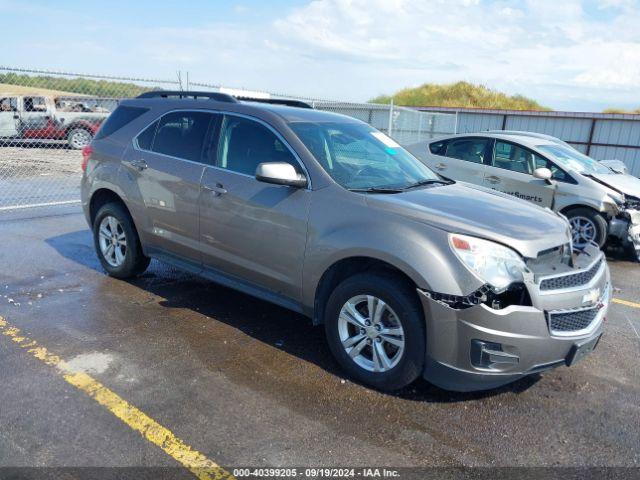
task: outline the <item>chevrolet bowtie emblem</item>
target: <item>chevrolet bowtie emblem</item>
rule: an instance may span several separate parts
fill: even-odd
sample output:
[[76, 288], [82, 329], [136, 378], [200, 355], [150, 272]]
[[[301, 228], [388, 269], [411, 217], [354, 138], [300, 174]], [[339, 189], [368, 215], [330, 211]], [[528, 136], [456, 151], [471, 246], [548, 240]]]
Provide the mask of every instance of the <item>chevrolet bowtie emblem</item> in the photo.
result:
[[586, 304], [590, 305], [594, 304], [599, 300], [600, 296], [600, 289], [598, 288], [594, 288], [596, 289], [591, 289], [589, 292], [584, 295], [582, 301], [583, 305]]

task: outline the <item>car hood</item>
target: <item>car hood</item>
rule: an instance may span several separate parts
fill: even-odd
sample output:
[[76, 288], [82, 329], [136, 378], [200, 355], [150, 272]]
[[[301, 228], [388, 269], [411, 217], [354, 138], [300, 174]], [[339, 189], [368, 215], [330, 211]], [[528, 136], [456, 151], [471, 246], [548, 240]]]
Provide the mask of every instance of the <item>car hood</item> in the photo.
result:
[[411, 190], [396, 194], [375, 194], [366, 196], [370, 207], [383, 209], [441, 229], [449, 232], [466, 234], [499, 242], [516, 250], [525, 257], [535, 258], [539, 252], [565, 244], [570, 241], [569, 225], [566, 221], [552, 211], [538, 207], [529, 203], [483, 187], [462, 183], [431, 187]]
[[618, 191], [624, 194], [640, 198], [640, 179], [628, 174], [617, 174], [614, 173], [610, 174], [594, 174], [591, 176], [601, 183]]

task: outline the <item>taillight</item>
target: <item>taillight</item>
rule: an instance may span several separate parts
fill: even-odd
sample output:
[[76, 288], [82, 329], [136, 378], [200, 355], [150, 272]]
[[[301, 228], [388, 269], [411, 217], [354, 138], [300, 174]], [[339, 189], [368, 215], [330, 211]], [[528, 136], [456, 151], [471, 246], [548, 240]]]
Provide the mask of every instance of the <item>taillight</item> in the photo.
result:
[[93, 149], [91, 145], [86, 145], [82, 150], [82, 162], [81, 167], [83, 172], [84, 171], [86, 170], [87, 164], [93, 152]]

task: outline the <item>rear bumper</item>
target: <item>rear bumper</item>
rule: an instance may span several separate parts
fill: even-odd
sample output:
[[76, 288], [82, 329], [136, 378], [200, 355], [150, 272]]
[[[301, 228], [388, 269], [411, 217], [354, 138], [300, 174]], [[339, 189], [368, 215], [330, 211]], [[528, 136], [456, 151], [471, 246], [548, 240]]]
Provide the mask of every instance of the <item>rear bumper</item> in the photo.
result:
[[90, 207], [89, 184], [86, 174], [83, 174], [80, 185], [80, 189], [81, 205], [85, 218], [90, 229], [92, 228], [91, 220], [90, 215]]
[[[418, 290], [425, 311], [427, 338], [427, 353], [424, 376], [428, 381], [444, 389], [456, 391], [470, 391], [494, 388], [511, 382], [524, 376], [568, 364], [571, 360], [575, 346], [590, 343], [594, 345], [603, 332], [605, 319], [608, 311], [611, 288], [608, 269], [605, 265], [599, 275], [585, 288], [555, 295], [547, 294], [540, 298], [533, 299], [534, 306], [510, 306], [500, 310], [495, 310], [483, 304], [463, 309], [455, 309], [432, 298], [429, 293]], [[595, 317], [587, 329], [582, 329], [578, 335], [552, 333], [549, 324], [549, 312], [579, 309], [583, 307], [585, 297], [595, 290], [600, 292], [599, 299], [593, 306], [596, 310]], [[488, 365], [478, 361], [478, 349], [482, 350], [483, 359], [490, 355], [498, 360]]]

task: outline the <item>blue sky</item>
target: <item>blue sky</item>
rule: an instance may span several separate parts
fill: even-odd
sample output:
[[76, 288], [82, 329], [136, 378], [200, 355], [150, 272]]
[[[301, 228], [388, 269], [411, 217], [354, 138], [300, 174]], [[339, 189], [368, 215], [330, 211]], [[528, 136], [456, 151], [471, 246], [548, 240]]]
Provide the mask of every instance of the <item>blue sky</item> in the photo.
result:
[[4, 39], [0, 47], [0, 63], [6, 66], [154, 78], [175, 78], [176, 70], [188, 71], [191, 80], [302, 96], [357, 101], [427, 82], [471, 81], [510, 93], [521, 93], [553, 108], [586, 111], [609, 107], [640, 108], [640, 0], [536, 0], [513, 2], [494, 0], [337, 0], [203, 1], [134, 2], [38, 1], [0, 0]]

